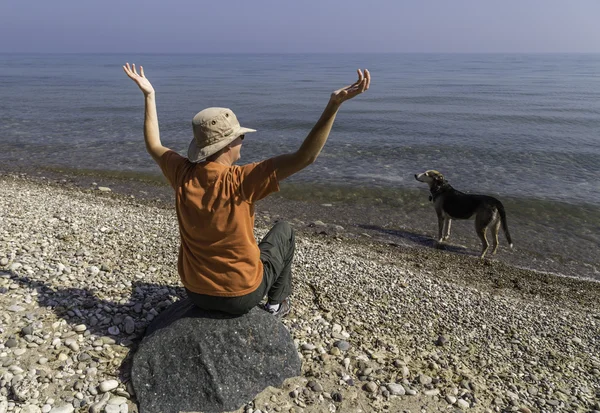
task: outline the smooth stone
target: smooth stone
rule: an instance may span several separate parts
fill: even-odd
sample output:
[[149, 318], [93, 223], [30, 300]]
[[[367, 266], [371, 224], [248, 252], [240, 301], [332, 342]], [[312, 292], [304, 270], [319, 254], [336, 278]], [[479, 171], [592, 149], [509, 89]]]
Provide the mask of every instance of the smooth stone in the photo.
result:
[[5, 347], [9, 348], [13, 348], [18, 346], [18, 341], [12, 338], [10, 339], [9, 339], [4, 343]]
[[317, 392], [322, 392], [323, 390], [323, 388], [321, 384], [314, 380], [312, 380], [307, 383], [307, 387], [309, 387], [312, 391]]
[[339, 340], [334, 343], [334, 346], [338, 348], [342, 351], [348, 351], [351, 347], [350, 343], [344, 340]]
[[41, 413], [41, 409], [37, 406], [33, 405], [27, 405], [23, 407], [22, 406], [21, 413]]
[[119, 384], [120, 383], [116, 380], [109, 380], [102, 382], [99, 386], [99, 390], [103, 393], [105, 393], [113, 390], [117, 388]]
[[376, 383], [372, 382], [369, 382], [364, 385], [364, 390], [370, 393], [373, 393], [377, 391], [378, 387]]
[[434, 389], [432, 389], [423, 391], [423, 395], [424, 394], [428, 396], [436, 396], [440, 394], [440, 390], [436, 388]]
[[106, 413], [120, 413], [120, 406], [116, 405], [106, 405], [105, 410]]
[[110, 405], [120, 405], [127, 402], [127, 399], [124, 397], [120, 396], [116, 396], [111, 398], [110, 398], [107, 403]]
[[422, 374], [419, 377], [419, 382], [423, 385], [427, 385], [432, 383], [432, 378], [429, 376]]
[[101, 413], [111, 396], [111, 394], [110, 393], [106, 393], [101, 397], [100, 401], [97, 402], [91, 405], [89, 409], [89, 413]]
[[457, 404], [460, 408], [465, 409], [469, 408], [470, 406], [469, 402], [463, 399], [458, 399], [457, 402]]
[[337, 347], [332, 347], [329, 353], [334, 356], [338, 356], [341, 355], [341, 350]]
[[398, 396], [402, 396], [406, 394], [406, 390], [405, 389], [401, 384], [391, 383], [386, 385], [387, 388], [391, 395]]
[[126, 317], [124, 324], [125, 333], [128, 334], [133, 334], [135, 331], [135, 321], [130, 317]]
[[71, 404], [65, 404], [67, 405], [58, 406], [51, 409], [49, 413], [72, 413], [75, 409], [73, 405]]

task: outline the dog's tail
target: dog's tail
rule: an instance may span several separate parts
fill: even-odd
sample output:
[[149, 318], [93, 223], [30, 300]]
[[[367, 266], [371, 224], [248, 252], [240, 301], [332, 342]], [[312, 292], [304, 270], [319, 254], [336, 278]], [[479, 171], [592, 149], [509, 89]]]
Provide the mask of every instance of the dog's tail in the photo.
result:
[[500, 215], [502, 228], [505, 234], [507, 240], [509, 244], [510, 248], [513, 248], [513, 244], [508, 228], [506, 215], [505, 210], [503, 205], [499, 200], [496, 205], [497, 207]]

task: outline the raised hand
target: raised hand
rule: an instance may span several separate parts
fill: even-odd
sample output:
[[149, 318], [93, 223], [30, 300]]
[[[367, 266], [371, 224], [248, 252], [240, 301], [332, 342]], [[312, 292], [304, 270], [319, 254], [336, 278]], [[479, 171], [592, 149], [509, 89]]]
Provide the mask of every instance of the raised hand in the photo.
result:
[[337, 90], [332, 93], [330, 100], [333, 103], [340, 104], [347, 100], [351, 99], [358, 95], [362, 93], [369, 88], [371, 79], [370, 72], [365, 68], [364, 73], [359, 69], [357, 70], [358, 76], [358, 80], [353, 84]]
[[138, 86], [141, 89], [145, 96], [147, 96], [154, 93], [154, 88], [144, 74], [144, 70], [142, 66], [140, 66], [140, 74], [138, 74], [134, 63], [130, 68], [129, 62], [125, 64], [123, 68], [128, 77], [132, 79]]

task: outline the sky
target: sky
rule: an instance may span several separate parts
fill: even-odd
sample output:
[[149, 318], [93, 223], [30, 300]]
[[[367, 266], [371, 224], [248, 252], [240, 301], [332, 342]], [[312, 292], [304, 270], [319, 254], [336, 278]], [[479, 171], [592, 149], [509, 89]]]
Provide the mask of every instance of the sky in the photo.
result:
[[0, 0], [0, 52], [93, 53], [349, 53], [357, 52], [405, 53], [600, 53], [600, 0], [318, 0], [128, 0]]

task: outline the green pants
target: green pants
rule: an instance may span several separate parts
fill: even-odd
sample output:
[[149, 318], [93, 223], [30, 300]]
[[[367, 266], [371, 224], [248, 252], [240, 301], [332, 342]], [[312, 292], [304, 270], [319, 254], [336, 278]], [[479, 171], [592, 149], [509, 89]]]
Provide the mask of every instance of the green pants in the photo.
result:
[[295, 247], [295, 236], [292, 227], [286, 222], [277, 222], [259, 243], [260, 257], [263, 264], [263, 275], [262, 282], [256, 290], [246, 295], [237, 297], [222, 297], [197, 294], [186, 289], [188, 296], [197, 307], [206, 310], [220, 311], [232, 314], [244, 314], [257, 305], [266, 295], [270, 304], [279, 304], [292, 293], [292, 279], [291, 268]]

